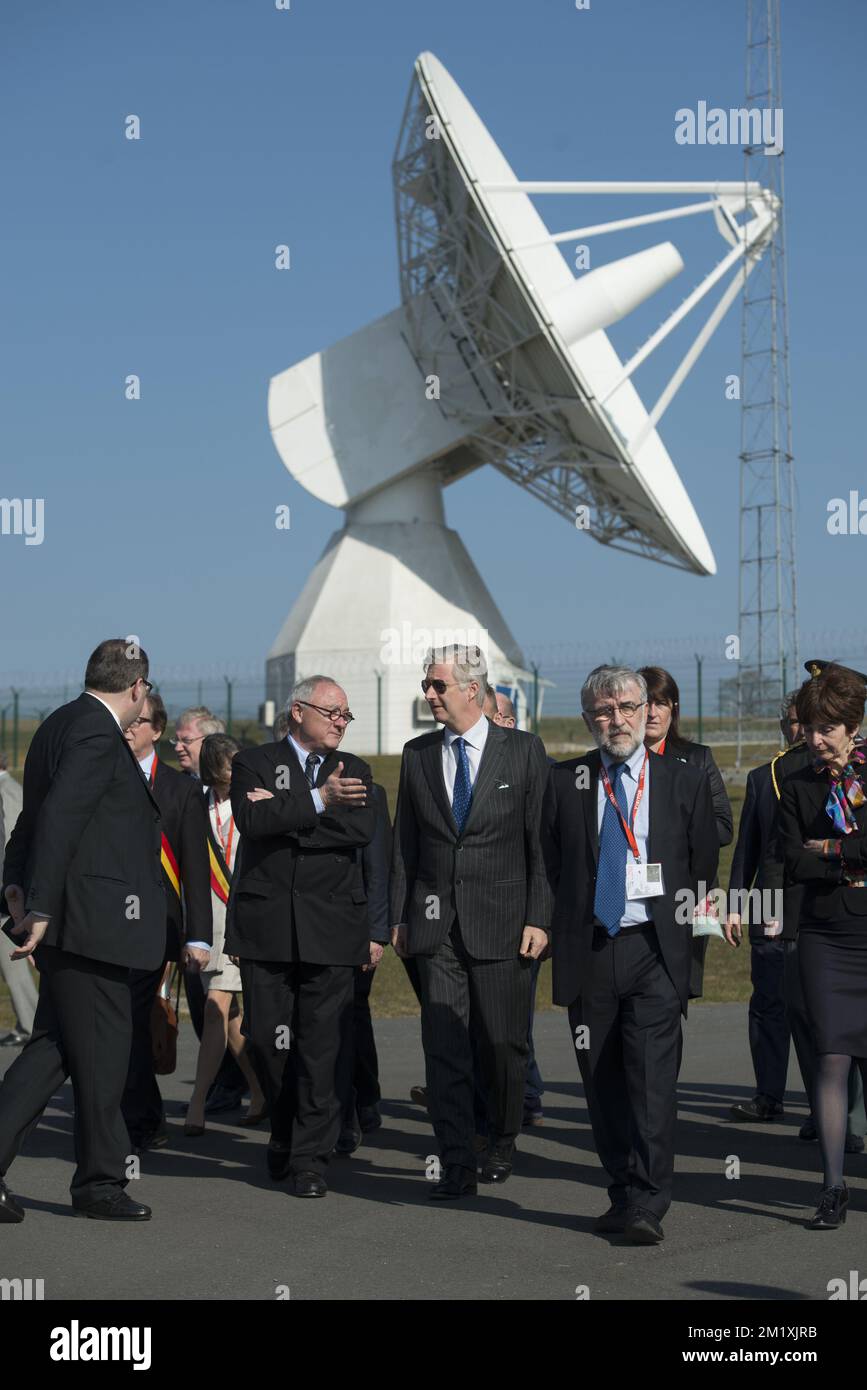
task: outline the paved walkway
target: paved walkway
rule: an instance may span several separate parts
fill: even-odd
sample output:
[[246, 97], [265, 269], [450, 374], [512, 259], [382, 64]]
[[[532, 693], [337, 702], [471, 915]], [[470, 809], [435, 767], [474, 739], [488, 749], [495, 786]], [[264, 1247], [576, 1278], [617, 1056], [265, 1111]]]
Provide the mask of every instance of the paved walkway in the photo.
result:
[[[592, 1220], [607, 1205], [564, 1015], [557, 1010], [537, 1017], [537, 1049], [547, 1085], [544, 1126], [521, 1138], [516, 1172], [507, 1185], [458, 1204], [430, 1203], [424, 1165], [434, 1146], [425, 1115], [408, 1101], [409, 1087], [424, 1078], [417, 1019], [384, 1020], [377, 1024], [386, 1124], [350, 1159], [333, 1160], [329, 1174], [332, 1191], [324, 1201], [298, 1201], [268, 1179], [263, 1161], [267, 1134], [215, 1122], [201, 1140], [183, 1139], [180, 1118], [170, 1118], [171, 1147], [142, 1157], [142, 1176], [130, 1192], [154, 1207], [154, 1220], [136, 1228], [73, 1220], [67, 1203], [72, 1153], [70, 1087], [59, 1093], [9, 1175], [28, 1210], [24, 1224], [0, 1228], [0, 1277], [44, 1278], [46, 1299], [89, 1298], [275, 1299], [281, 1286], [294, 1299], [575, 1299], [577, 1287], [587, 1285], [591, 1299], [826, 1299], [828, 1279], [867, 1272], [867, 1156], [847, 1158], [852, 1200], [848, 1224], [837, 1232], [807, 1233], [801, 1224], [814, 1209], [819, 1183], [817, 1147], [796, 1140], [805, 1107], [793, 1063], [789, 1110], [783, 1122], [765, 1127], [727, 1123], [729, 1102], [753, 1093], [744, 1004], [694, 1006], [688, 1024], [680, 1093], [676, 1201], [665, 1221], [667, 1239], [661, 1247], [636, 1248], [592, 1234]], [[196, 1040], [186, 1028], [176, 1075], [164, 1081], [169, 1102], [189, 1096]], [[740, 1179], [725, 1177], [731, 1155], [740, 1160]]]

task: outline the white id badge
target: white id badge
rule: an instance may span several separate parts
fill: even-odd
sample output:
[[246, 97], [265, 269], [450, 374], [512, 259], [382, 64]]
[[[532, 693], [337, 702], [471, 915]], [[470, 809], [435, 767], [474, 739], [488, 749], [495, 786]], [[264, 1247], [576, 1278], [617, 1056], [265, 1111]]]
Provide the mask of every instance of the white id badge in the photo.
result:
[[634, 862], [627, 862], [626, 875], [626, 897], [631, 900], [663, 895], [664, 891], [661, 868], [661, 863], [638, 863]]

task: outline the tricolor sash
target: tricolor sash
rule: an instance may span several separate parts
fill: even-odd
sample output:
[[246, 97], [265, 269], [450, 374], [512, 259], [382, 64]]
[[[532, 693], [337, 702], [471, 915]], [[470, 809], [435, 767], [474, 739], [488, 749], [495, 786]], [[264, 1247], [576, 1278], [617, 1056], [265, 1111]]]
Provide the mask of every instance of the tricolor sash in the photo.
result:
[[228, 903], [229, 894], [232, 878], [232, 873], [226, 861], [221, 845], [214, 834], [209, 814], [208, 816], [208, 845], [210, 872], [210, 881], [212, 890], [224, 904]]
[[[164, 831], [161, 831], [161, 863], [164, 872], [180, 903], [181, 897], [180, 874], [176, 855]], [[153, 791], [155, 783], [155, 777], [158, 759], [155, 751], [149, 782]]]

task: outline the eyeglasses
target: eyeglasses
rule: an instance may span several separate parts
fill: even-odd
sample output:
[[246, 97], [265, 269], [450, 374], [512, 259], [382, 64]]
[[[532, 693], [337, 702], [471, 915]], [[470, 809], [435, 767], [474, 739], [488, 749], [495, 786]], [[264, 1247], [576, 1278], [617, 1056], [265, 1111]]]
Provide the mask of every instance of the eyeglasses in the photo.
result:
[[146, 694], [149, 695], [153, 689], [153, 684], [147, 680], [140, 677], [139, 680], [146, 688]]
[[443, 680], [426, 678], [421, 681], [422, 692], [426, 693], [432, 687], [438, 695], [442, 695], [450, 688], [454, 688], [455, 682], [449, 683]]
[[142, 717], [139, 717], [130, 724], [129, 728], [136, 728], [145, 725], [150, 725], [154, 722], [150, 719]]
[[632, 719], [636, 714], [647, 702], [626, 702], [616, 705], [603, 706], [586, 712], [596, 723], [608, 723], [613, 717], [615, 713], [619, 713], [627, 719]]
[[314, 705], [309, 702], [301, 700], [295, 700], [295, 704], [312, 708], [333, 722], [337, 722], [338, 718], [344, 720], [347, 724], [354, 721], [354, 715], [348, 710], [341, 710], [338, 706], [328, 709]]
[[191, 738], [176, 736], [169, 741], [175, 746], [180, 745], [187, 747], [191, 746], [195, 742], [203, 740], [205, 736], [198, 736]]

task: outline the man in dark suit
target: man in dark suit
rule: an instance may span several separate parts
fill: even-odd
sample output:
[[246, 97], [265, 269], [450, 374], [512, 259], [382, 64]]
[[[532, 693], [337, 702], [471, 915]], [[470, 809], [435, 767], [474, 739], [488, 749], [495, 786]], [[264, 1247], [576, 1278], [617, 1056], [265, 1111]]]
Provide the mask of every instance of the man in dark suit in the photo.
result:
[[[121, 1110], [131, 1039], [130, 969], [155, 970], [164, 953], [166, 910], [160, 863], [160, 819], [158, 807], [122, 733], [140, 713], [149, 690], [147, 657], [134, 638], [106, 640], [94, 651], [87, 665], [84, 694], [51, 714], [34, 734], [24, 768], [24, 806], [6, 851], [3, 880], [6, 903], [15, 922], [20, 958], [35, 951], [40, 975], [40, 995], [32, 1036], [0, 1086], [0, 1179], [4, 1177], [27, 1131], [67, 1076], [72, 1076], [75, 1095], [74, 1135], [77, 1167], [70, 1187], [75, 1214], [106, 1220], [146, 1220], [151, 1209], [131, 1200], [124, 1192], [129, 1141]], [[22, 1220], [24, 1213], [0, 1181], [0, 1220]]]
[[167, 962], [181, 962], [181, 969], [194, 972], [207, 967], [213, 936], [206, 814], [199, 781], [164, 763], [156, 752], [168, 720], [163, 700], [155, 690], [147, 698], [141, 713], [129, 726], [125, 736], [158, 805], [161, 817], [161, 860], [167, 912], [165, 948], [162, 962], [154, 971], [131, 971], [130, 983], [133, 1014], [133, 1038], [122, 1110], [134, 1149], [163, 1148], [168, 1139], [161, 1095], [154, 1071], [150, 1018]]
[[371, 775], [368, 764], [351, 754], [336, 753], [352, 717], [345, 692], [331, 677], [316, 675], [296, 686], [288, 706], [291, 722], [286, 739], [240, 752], [232, 763], [231, 802], [241, 842], [227, 913], [226, 952], [239, 960], [244, 994], [244, 1033], [254, 1045], [272, 1120], [267, 1166], [277, 1180], [291, 1173], [296, 1197], [326, 1196], [325, 1170], [340, 1131], [340, 1103], [334, 1083], [342, 1035], [352, 1026], [354, 967], [379, 964], [383, 946], [370, 940], [368, 910], [358, 853], [375, 835], [376, 811], [370, 797]]
[[598, 750], [553, 767], [545, 800], [543, 841], [555, 903], [553, 914], [553, 997], [556, 1004], [567, 1006], [598, 1153], [609, 1176], [610, 1209], [596, 1222], [597, 1231], [624, 1234], [631, 1243], [652, 1244], [664, 1239], [661, 1220], [671, 1202], [676, 1112], [676, 1085], [681, 1043], [681, 1015], [686, 1016], [689, 994], [693, 911], [706, 895], [718, 867], [719, 844], [708, 778], [700, 769], [644, 749], [647, 691], [643, 677], [626, 668], [600, 667], [590, 673], [581, 691], [582, 711]]
[[544, 747], [535, 735], [493, 725], [482, 713], [488, 668], [479, 648], [451, 645], [427, 653], [422, 687], [434, 717], [444, 728], [410, 741], [404, 748], [395, 822], [391, 901], [394, 945], [399, 955], [417, 957], [422, 990], [422, 1037], [426, 1060], [427, 1102], [440, 1148], [441, 1176], [430, 1195], [437, 1200], [475, 1194], [473, 1045], [475, 1041], [488, 1107], [488, 1149], [479, 1173], [484, 1181], [505, 1182], [511, 1173], [515, 1141], [522, 1124], [532, 963], [547, 947], [550, 901], [539, 837], [541, 807], [548, 768]]

